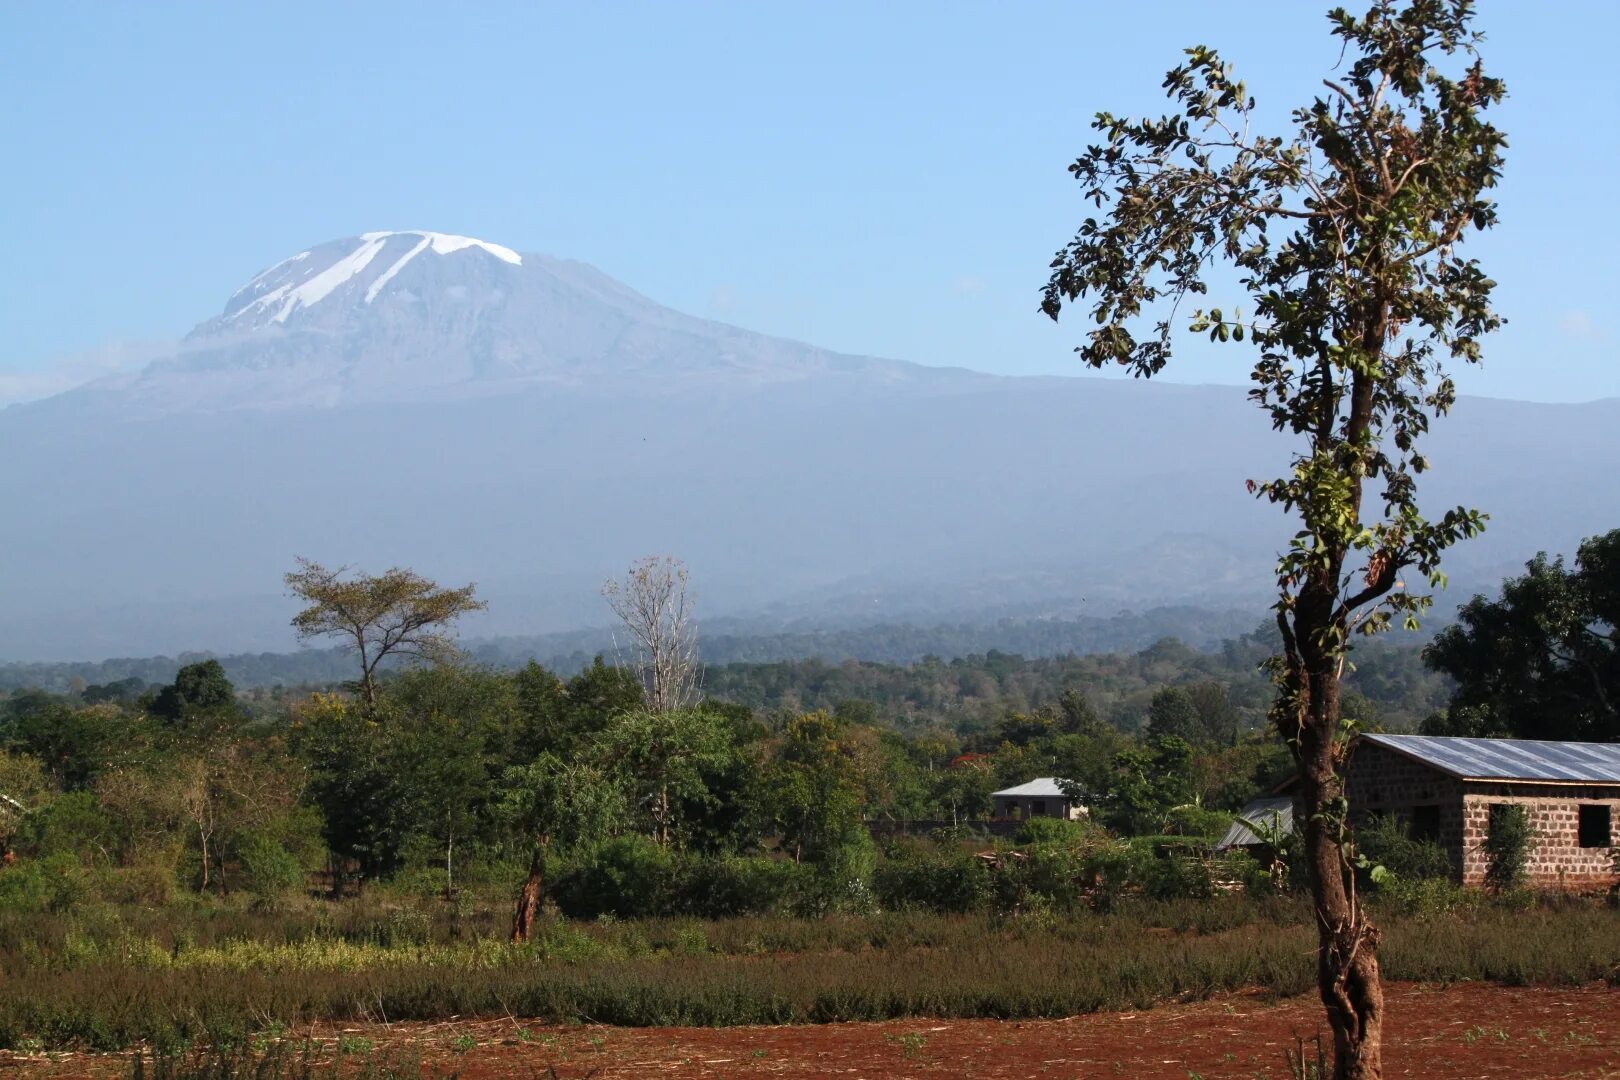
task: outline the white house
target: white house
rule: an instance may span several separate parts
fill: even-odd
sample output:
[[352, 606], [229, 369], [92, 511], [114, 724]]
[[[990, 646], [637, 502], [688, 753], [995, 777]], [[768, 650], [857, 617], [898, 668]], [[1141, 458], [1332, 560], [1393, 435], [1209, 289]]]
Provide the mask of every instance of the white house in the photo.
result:
[[1088, 809], [1079, 799], [1065, 793], [1062, 786], [1069, 782], [1055, 777], [1036, 779], [1020, 785], [992, 793], [994, 817], [998, 819], [1026, 819], [1034, 817], [1047, 817], [1068, 820], [1077, 820], [1087, 815]]

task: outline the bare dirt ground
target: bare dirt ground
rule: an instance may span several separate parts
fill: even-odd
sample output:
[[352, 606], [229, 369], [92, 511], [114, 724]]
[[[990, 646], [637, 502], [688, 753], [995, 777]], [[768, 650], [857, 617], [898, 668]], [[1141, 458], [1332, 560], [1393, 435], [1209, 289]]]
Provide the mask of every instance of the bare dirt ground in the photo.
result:
[[[476, 1080], [510, 1077], [606, 1080], [652, 1077], [673, 1080], [752, 1078], [883, 1080], [890, 1078], [1138, 1078], [1287, 1080], [1286, 1054], [1302, 1036], [1309, 1054], [1322, 1021], [1313, 996], [1273, 1004], [1254, 993], [1130, 1013], [1103, 1013], [1056, 1021], [926, 1020], [808, 1026], [696, 1029], [545, 1026], [507, 1019], [318, 1028], [306, 1033], [334, 1048], [338, 1039], [369, 1052], [407, 1051], [426, 1062], [430, 1072]], [[1462, 984], [1445, 987], [1389, 986], [1385, 1056], [1387, 1077], [1477, 1078], [1620, 1077], [1620, 992], [1610, 988], [1528, 989]], [[128, 1060], [113, 1055], [53, 1055], [49, 1058], [0, 1055], [0, 1080], [12, 1077], [104, 1077], [122, 1075]]]

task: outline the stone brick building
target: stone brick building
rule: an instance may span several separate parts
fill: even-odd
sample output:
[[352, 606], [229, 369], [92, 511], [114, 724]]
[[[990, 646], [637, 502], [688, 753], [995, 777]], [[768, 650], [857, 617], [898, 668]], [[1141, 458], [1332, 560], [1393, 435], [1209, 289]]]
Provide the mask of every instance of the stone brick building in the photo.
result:
[[1492, 805], [1524, 805], [1535, 835], [1527, 867], [1533, 885], [1584, 890], [1606, 887], [1616, 882], [1616, 848], [1620, 843], [1620, 745], [1376, 734], [1359, 738], [1347, 763], [1347, 793], [1354, 817], [1389, 813], [1409, 826], [1415, 838], [1436, 841], [1450, 854], [1454, 872], [1465, 886], [1482, 884], [1487, 866], [1483, 845], [1489, 833]]

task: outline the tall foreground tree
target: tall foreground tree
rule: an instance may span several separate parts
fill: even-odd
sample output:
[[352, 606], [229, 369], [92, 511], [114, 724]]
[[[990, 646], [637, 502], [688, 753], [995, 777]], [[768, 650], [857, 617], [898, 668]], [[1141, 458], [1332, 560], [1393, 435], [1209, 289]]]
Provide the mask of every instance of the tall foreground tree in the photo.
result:
[[[1383, 1000], [1377, 956], [1380, 934], [1356, 901], [1342, 772], [1348, 732], [1341, 723], [1340, 684], [1354, 633], [1386, 630], [1396, 615], [1412, 627], [1430, 598], [1403, 586], [1418, 574], [1439, 587], [1441, 553], [1484, 527], [1479, 512], [1456, 507], [1432, 521], [1418, 510], [1415, 479], [1429, 464], [1416, 448], [1432, 417], [1448, 411], [1456, 393], [1444, 361], [1478, 362], [1481, 337], [1500, 323], [1489, 302], [1494, 283], [1457, 248], [1467, 233], [1494, 225], [1497, 209], [1487, 194], [1498, 178], [1506, 140], [1484, 117], [1505, 91], [1478, 60], [1472, 0], [1382, 0], [1358, 17], [1337, 8], [1328, 17], [1349, 65], [1292, 118], [1292, 131], [1279, 136], [1254, 133], [1255, 101], [1214, 50], [1194, 46], [1163, 83], [1175, 109], [1160, 119], [1129, 120], [1100, 112], [1092, 125], [1102, 137], [1069, 168], [1100, 216], [1088, 218], [1054, 260], [1042, 307], [1055, 320], [1065, 305], [1085, 301], [1095, 325], [1077, 351], [1090, 367], [1120, 364], [1141, 378], [1163, 370], [1177, 330], [1205, 333], [1216, 342], [1246, 342], [1255, 353], [1250, 397], [1290, 441], [1292, 469], [1249, 489], [1297, 516], [1300, 528], [1278, 561], [1276, 617], [1284, 650], [1271, 664], [1279, 692], [1270, 716], [1297, 758], [1319, 935], [1319, 988], [1334, 1034], [1337, 1077], [1379, 1077]], [[1244, 305], [1183, 312], [1184, 303], [1213, 289], [1242, 291]]]
[[450, 590], [408, 569], [394, 568], [379, 576], [356, 575], [345, 577], [347, 567], [330, 570], [308, 559], [299, 558], [299, 568], [283, 578], [290, 592], [309, 605], [291, 620], [300, 640], [324, 636], [336, 637], [357, 654], [360, 662], [362, 695], [368, 707], [376, 705], [378, 667], [390, 655], [438, 661], [454, 653], [454, 644], [448, 630], [459, 617], [488, 606], [476, 598], [473, 584]]

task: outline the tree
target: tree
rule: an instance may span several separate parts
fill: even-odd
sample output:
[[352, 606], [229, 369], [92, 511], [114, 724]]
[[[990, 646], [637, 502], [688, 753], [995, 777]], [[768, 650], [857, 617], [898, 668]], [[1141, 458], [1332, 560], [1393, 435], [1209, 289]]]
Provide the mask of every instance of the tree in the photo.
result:
[[530, 868], [515, 905], [511, 936], [514, 943], [530, 940], [544, 899], [548, 855], [552, 845], [573, 846], [609, 835], [626, 819], [626, 802], [623, 791], [613, 777], [592, 762], [568, 762], [548, 752], [528, 765], [509, 769], [504, 780], [507, 791], [502, 803], [503, 812], [519, 831], [532, 841]]
[[661, 713], [645, 709], [620, 714], [596, 739], [594, 752], [606, 766], [624, 781], [645, 815], [649, 835], [663, 847], [685, 839], [687, 821], [682, 811], [690, 806], [714, 801], [709, 782], [725, 771], [738, 753], [730, 723], [723, 714], [701, 707]]
[[68, 792], [91, 789], [97, 779], [127, 753], [131, 739], [131, 724], [115, 705], [101, 704], [76, 709], [46, 695], [23, 693], [7, 703], [7, 715], [0, 724], [0, 743], [37, 758], [55, 785]]
[[338, 637], [359, 656], [361, 670], [360, 689], [368, 707], [376, 704], [377, 669], [388, 655], [435, 661], [454, 654], [454, 642], [445, 630], [461, 616], [488, 606], [475, 599], [475, 586], [471, 584], [458, 589], [446, 589], [408, 569], [394, 568], [377, 577], [361, 575], [345, 580], [346, 566], [332, 571], [308, 559], [299, 558], [299, 569], [284, 576], [289, 592], [310, 605], [291, 620], [300, 641], [323, 636]]
[[631, 566], [623, 581], [609, 580], [602, 588], [603, 595], [630, 635], [637, 662], [644, 679], [648, 707], [655, 712], [665, 712], [686, 707], [696, 698], [699, 673], [695, 628], [688, 586], [688, 572], [682, 560], [666, 557], [646, 557]]
[[490, 821], [489, 811], [495, 799], [495, 784], [505, 760], [531, 760], [535, 751], [511, 744], [516, 701], [512, 678], [459, 664], [451, 664], [409, 672], [390, 684], [377, 713], [386, 729], [388, 762], [400, 787], [412, 804], [409, 819], [421, 837], [443, 852], [446, 898], [454, 895], [454, 871], [458, 840], [464, 849]]
[[865, 800], [862, 773], [849, 725], [823, 711], [792, 718], [762, 777], [763, 802], [786, 850], [791, 850], [795, 861], [825, 861], [835, 852], [850, 843], [861, 828]]
[[1227, 687], [1219, 682], [1202, 682], [1187, 688], [1187, 692], [1197, 714], [1201, 730], [1200, 738], [1205, 742], [1221, 746], [1236, 746], [1242, 718], [1237, 708], [1232, 702]]
[[1204, 732], [1198, 710], [1188, 690], [1182, 687], [1167, 687], [1155, 693], [1150, 704], [1147, 731], [1149, 738], [1157, 739], [1174, 736], [1191, 743], [1203, 742]]
[[[1499, 176], [1505, 139], [1483, 116], [1505, 93], [1477, 57], [1472, 0], [1377, 0], [1361, 18], [1336, 8], [1328, 19], [1349, 60], [1345, 74], [1293, 115], [1293, 133], [1279, 137], [1252, 133], [1255, 99], [1214, 51], [1197, 45], [1164, 81], [1175, 108], [1162, 119], [1130, 120], [1099, 112], [1093, 125], [1102, 137], [1069, 168], [1097, 209], [1053, 260], [1041, 307], [1051, 317], [1086, 297], [1095, 326], [1076, 352], [1093, 368], [1119, 363], [1138, 377], [1154, 376], [1170, 361], [1173, 334], [1183, 326], [1219, 342], [1248, 342], [1256, 351], [1250, 396], [1290, 443], [1292, 470], [1250, 489], [1296, 516], [1301, 527], [1278, 562], [1276, 620], [1284, 648], [1271, 667], [1279, 691], [1270, 717], [1297, 757], [1319, 937], [1318, 986], [1334, 1036], [1337, 1078], [1381, 1076], [1382, 991], [1377, 956], [1380, 934], [1356, 901], [1342, 774], [1346, 740], [1339, 719], [1339, 687], [1354, 633], [1386, 630], [1396, 615], [1412, 627], [1431, 598], [1403, 588], [1408, 569], [1439, 587], [1441, 553], [1484, 527], [1479, 512], [1456, 507], [1432, 522], [1418, 510], [1415, 478], [1429, 466], [1416, 443], [1456, 396], [1444, 359], [1476, 362], [1482, 337], [1500, 324], [1489, 303], [1494, 283], [1457, 249], [1467, 233], [1494, 225], [1497, 209], [1486, 195]], [[1246, 296], [1247, 318], [1235, 306], [1181, 313], [1183, 301], [1235, 285]], [[1365, 488], [1382, 484], [1373, 506], [1364, 505]]]
[[1542, 552], [1527, 564], [1525, 575], [1505, 581], [1497, 601], [1477, 596], [1461, 608], [1456, 623], [1444, 629], [1424, 651], [1424, 662], [1457, 682], [1448, 712], [1424, 728], [1431, 734], [1490, 735], [1596, 741], [1620, 741], [1620, 528], [1582, 542], [1573, 570]]
[[1108, 824], [1129, 834], [1140, 835], [1162, 831], [1167, 812], [1192, 800], [1192, 749], [1185, 740], [1175, 735], [1168, 735], [1119, 751], [1114, 757], [1114, 771], [1109, 788], [1102, 796]]
[[397, 746], [379, 724], [337, 695], [316, 694], [303, 704], [294, 722], [295, 747], [309, 766], [308, 798], [322, 812], [324, 837], [332, 855], [333, 895], [341, 898], [350, 861], [356, 863], [363, 879], [387, 875], [403, 864], [405, 845], [419, 824], [419, 801], [394, 751]]
[[148, 710], [171, 727], [185, 726], [189, 729], [220, 729], [234, 726], [241, 718], [234, 688], [218, 660], [212, 659], [184, 666], [179, 670], [173, 683], [159, 691]]

